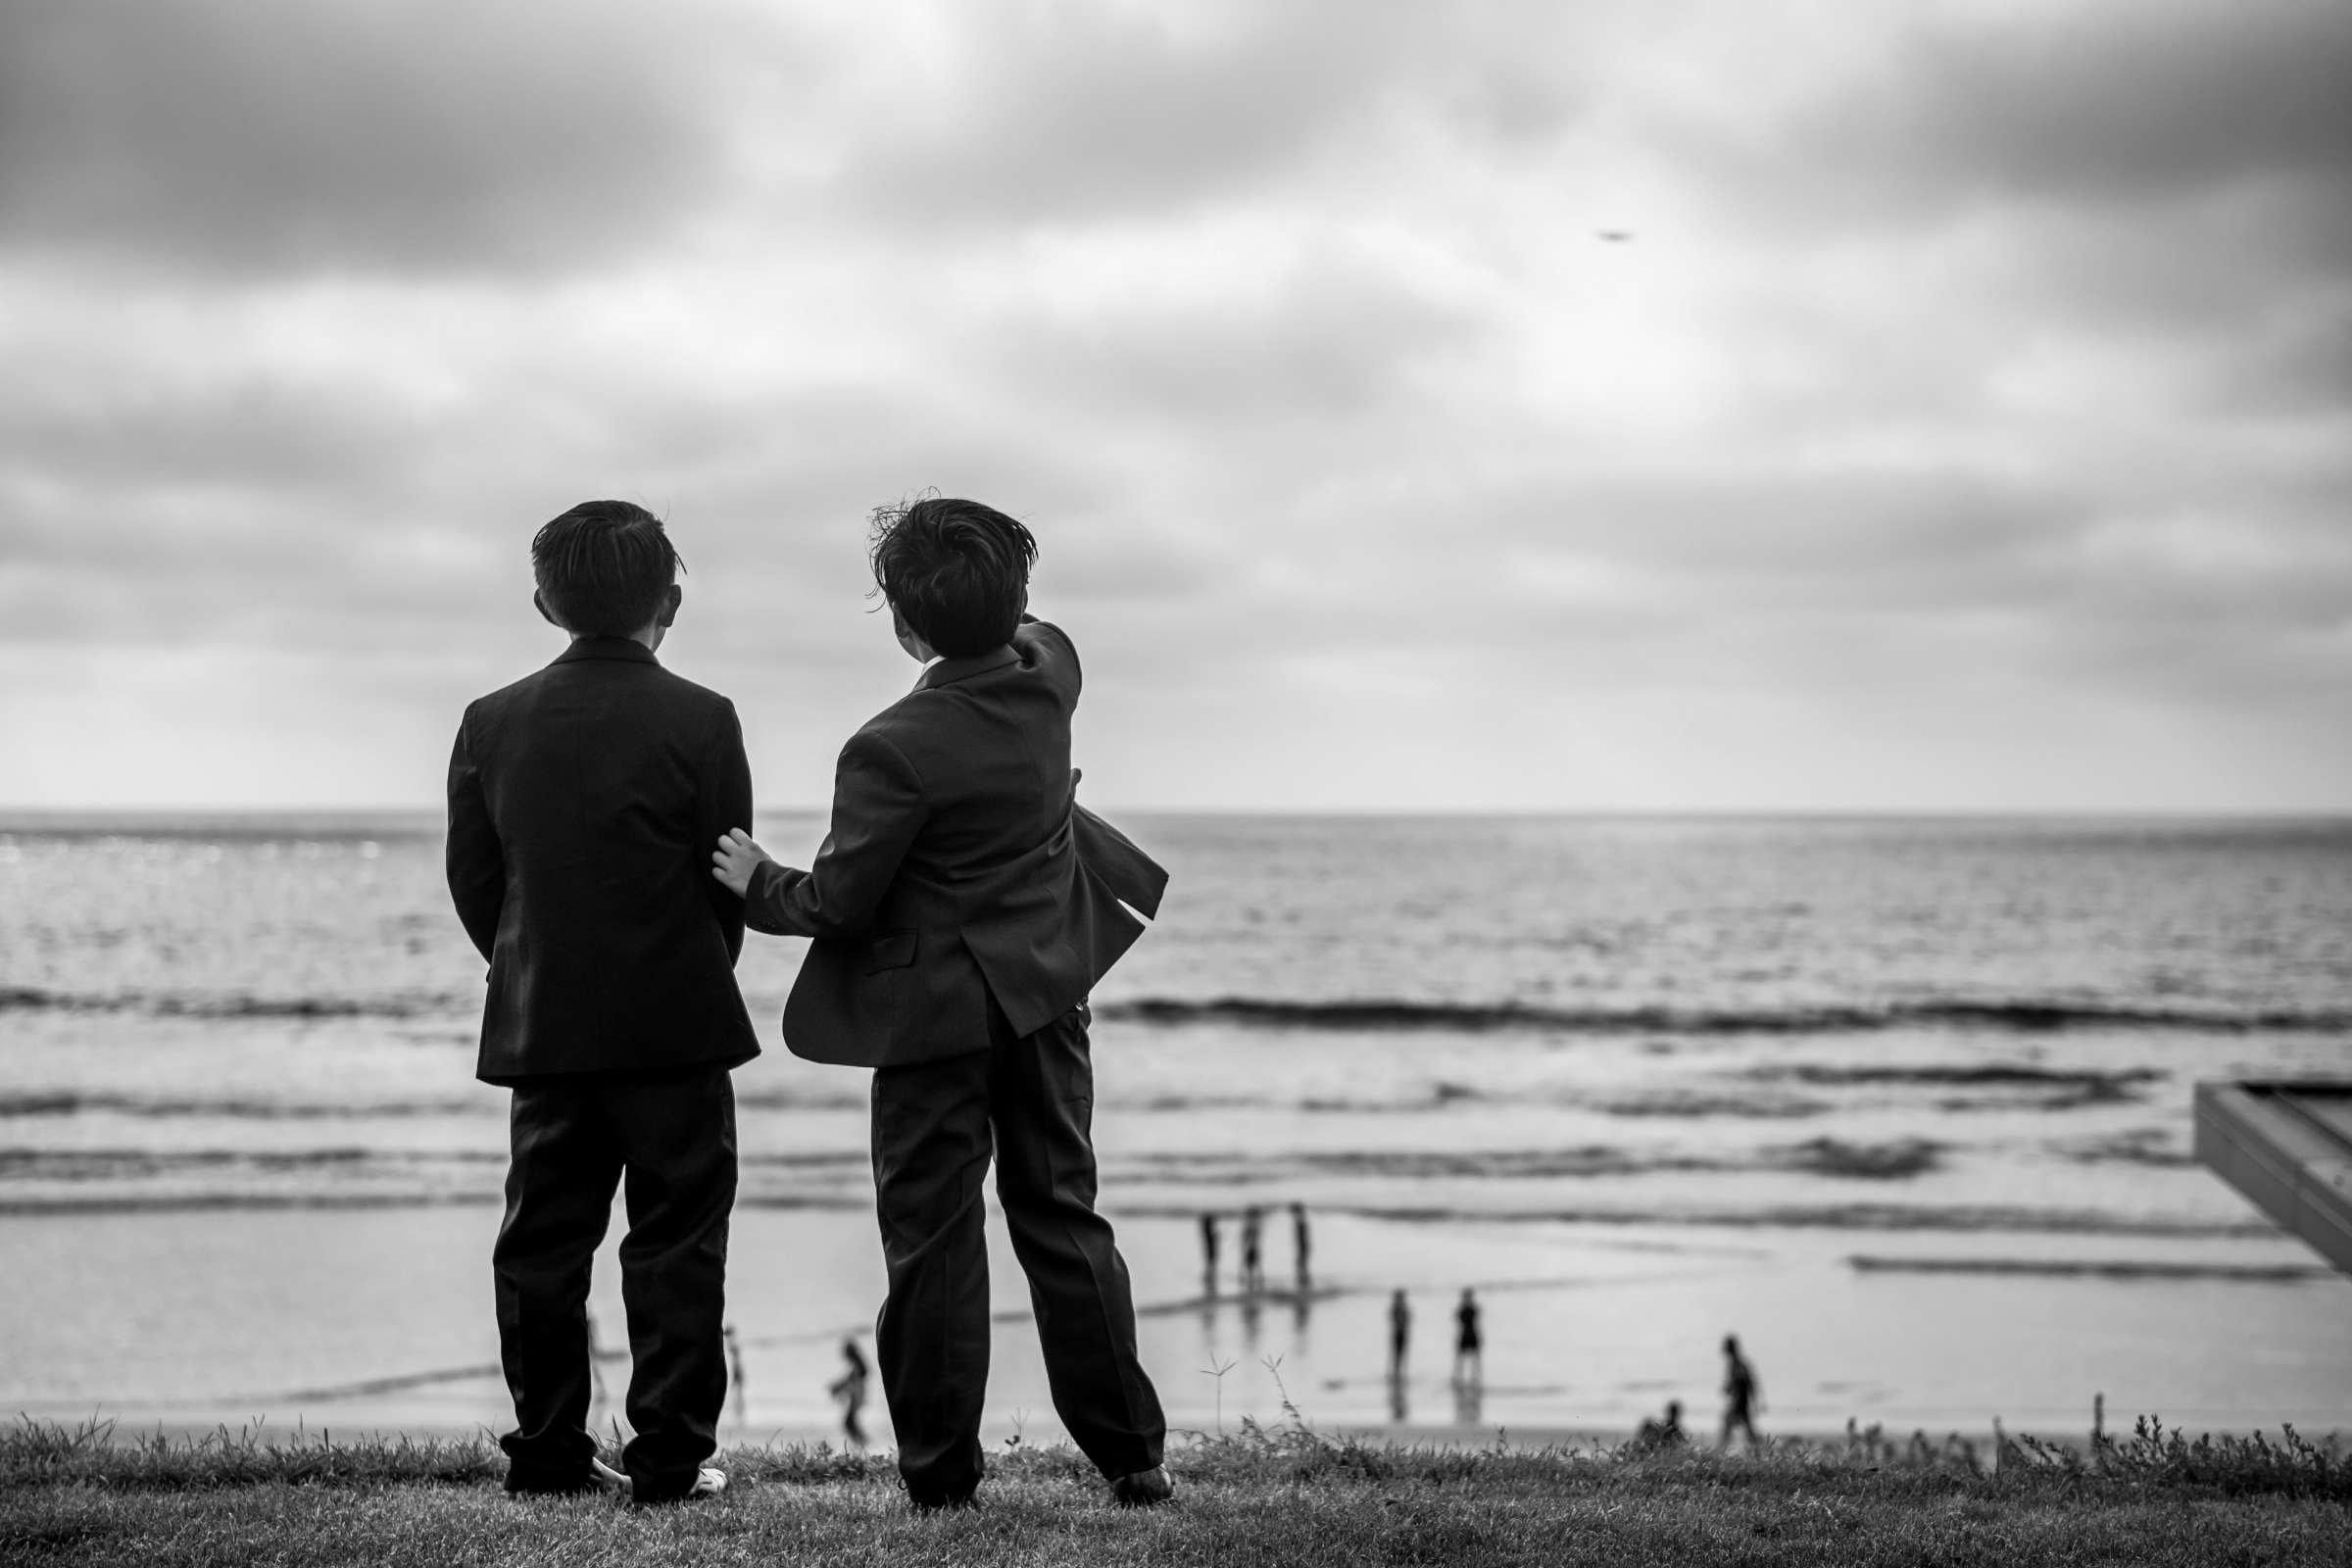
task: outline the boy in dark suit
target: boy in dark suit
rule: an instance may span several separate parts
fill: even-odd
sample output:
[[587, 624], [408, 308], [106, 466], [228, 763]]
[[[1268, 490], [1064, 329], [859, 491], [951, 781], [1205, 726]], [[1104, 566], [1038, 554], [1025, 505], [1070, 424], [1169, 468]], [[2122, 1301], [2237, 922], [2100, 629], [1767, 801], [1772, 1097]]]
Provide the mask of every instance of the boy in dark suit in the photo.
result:
[[[722, 1334], [725, 1242], [737, 1176], [730, 1071], [760, 1049], [731, 971], [743, 939], [742, 907], [703, 874], [710, 836], [752, 815], [750, 777], [736, 714], [726, 699], [666, 672], [654, 657], [680, 605], [676, 556], [658, 517], [628, 502], [586, 502], [545, 525], [531, 543], [538, 609], [572, 639], [553, 664], [467, 707], [448, 775], [447, 880], [462, 922], [490, 965], [477, 1077], [512, 1089], [512, 1159], [493, 1263], [503, 1363], [517, 1422], [502, 1440], [514, 1494], [628, 1488], [640, 1503], [721, 1491], [725, 1475], [701, 1463], [712, 1453], [726, 1388]], [[628, 1231], [619, 1250], [632, 1357], [624, 1477], [598, 1462], [586, 1425], [592, 1387], [586, 1303], [592, 1260], [625, 1171]]]
[[1059, 629], [1024, 615], [1035, 542], [1020, 522], [976, 502], [933, 498], [877, 513], [871, 561], [904, 649], [928, 667], [912, 692], [864, 725], [840, 753], [830, 831], [808, 871], [781, 867], [740, 830], [719, 841], [712, 874], [744, 898], [754, 929], [814, 938], [784, 1009], [785, 1043], [804, 1058], [873, 1067], [871, 1143], [889, 1288], [877, 1330], [877, 1358], [910, 1497], [919, 1508], [966, 1504], [984, 1473], [979, 1433], [990, 1345], [982, 1186], [994, 1148], [1001, 1203], [1032, 1295], [1055, 1411], [1123, 1504], [1159, 1503], [1174, 1490], [1161, 1466], [1165, 1418], [1138, 1356], [1130, 1282], [1107, 1222], [1097, 1214], [1087, 994], [1143, 928], [1126, 906], [1155, 912], [1166, 875], [1121, 835], [1075, 805], [1068, 725], [1082, 686], [1076, 651]]

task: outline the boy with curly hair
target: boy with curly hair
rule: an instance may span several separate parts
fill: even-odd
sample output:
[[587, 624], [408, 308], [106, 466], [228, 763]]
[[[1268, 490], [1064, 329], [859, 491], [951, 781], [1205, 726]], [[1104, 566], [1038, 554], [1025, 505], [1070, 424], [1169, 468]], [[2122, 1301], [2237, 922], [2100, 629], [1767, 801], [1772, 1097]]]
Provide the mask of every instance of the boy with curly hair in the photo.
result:
[[1154, 913], [1166, 874], [1121, 835], [1075, 804], [1069, 722], [1082, 686], [1078, 654], [1063, 631], [1024, 613], [1036, 543], [1022, 523], [975, 501], [930, 498], [876, 512], [871, 563], [902, 648], [928, 667], [911, 692], [858, 729], [840, 755], [829, 834], [807, 870], [779, 866], [740, 829], [719, 840], [712, 874], [742, 897], [753, 929], [813, 939], [782, 1016], [786, 1045], [803, 1058], [873, 1067], [871, 1147], [889, 1286], [877, 1332], [877, 1359], [909, 1496], [919, 1508], [967, 1505], [984, 1472], [980, 1428], [990, 1343], [982, 1184], [994, 1151], [1000, 1200], [1032, 1295], [1055, 1411], [1123, 1505], [1159, 1503], [1173, 1494], [1162, 1462], [1165, 1417], [1138, 1355], [1131, 1287], [1109, 1224], [1096, 1212], [1088, 992], [1144, 928], [1129, 907]]

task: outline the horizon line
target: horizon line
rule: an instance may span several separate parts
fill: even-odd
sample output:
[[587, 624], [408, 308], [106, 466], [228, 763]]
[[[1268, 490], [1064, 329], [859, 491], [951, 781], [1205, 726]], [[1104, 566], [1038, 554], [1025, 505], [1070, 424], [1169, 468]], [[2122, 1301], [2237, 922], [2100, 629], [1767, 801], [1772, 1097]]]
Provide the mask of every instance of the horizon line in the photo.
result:
[[[1504, 819], [1529, 818], [2010, 820], [2043, 819], [2197, 821], [2224, 820], [2298, 821], [2352, 820], [2352, 804], [2328, 807], [2178, 807], [2137, 805], [2065, 806], [1573, 806], [1187, 805], [1112, 803], [1108, 811], [1156, 816]], [[360, 805], [129, 805], [74, 806], [0, 804], [0, 826], [19, 820], [75, 818], [98, 820], [226, 818], [236, 819], [439, 816], [445, 809], [439, 803]], [[828, 803], [758, 807], [754, 815], [825, 816]]]

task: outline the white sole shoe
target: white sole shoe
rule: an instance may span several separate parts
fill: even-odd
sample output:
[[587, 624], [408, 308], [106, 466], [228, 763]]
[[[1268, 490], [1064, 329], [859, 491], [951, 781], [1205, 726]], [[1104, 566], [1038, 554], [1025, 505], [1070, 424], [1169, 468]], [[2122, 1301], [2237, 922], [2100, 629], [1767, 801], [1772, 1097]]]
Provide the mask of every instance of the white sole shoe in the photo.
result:
[[[728, 1488], [728, 1479], [724, 1471], [711, 1467], [701, 1467], [698, 1472], [695, 1483], [679, 1500], [703, 1499], [722, 1494]], [[598, 1487], [609, 1494], [634, 1497], [633, 1479], [600, 1460], [592, 1460], [592, 1473]]]

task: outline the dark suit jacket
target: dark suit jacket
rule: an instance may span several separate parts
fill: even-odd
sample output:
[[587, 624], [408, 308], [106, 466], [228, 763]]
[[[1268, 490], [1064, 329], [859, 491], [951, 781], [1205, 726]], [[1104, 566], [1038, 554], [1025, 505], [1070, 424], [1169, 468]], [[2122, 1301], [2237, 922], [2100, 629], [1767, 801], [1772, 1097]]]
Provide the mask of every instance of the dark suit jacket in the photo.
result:
[[664, 670], [648, 649], [630, 639], [581, 638], [545, 669], [469, 705], [455, 743], [448, 780], [447, 878], [461, 920], [491, 965], [476, 1076], [500, 1084], [547, 1074], [742, 1062], [760, 1050], [732, 971], [743, 941], [742, 906], [710, 875], [711, 847], [725, 829], [752, 819], [751, 782], [737, 716], [729, 701]]
[[787, 1047], [807, 1059], [868, 1066], [904, 1065], [986, 1049], [992, 996], [1017, 1034], [1029, 1034], [1077, 1005], [1145, 927], [1122, 904], [1155, 914], [1167, 875], [1120, 833], [1075, 805], [1068, 727], [1082, 686], [1079, 661], [1068, 639], [1053, 624], [1025, 619], [1012, 644], [977, 657], [944, 659], [927, 670], [912, 692], [853, 735], [839, 757], [830, 832], [808, 871], [762, 862], [748, 889], [747, 919], [756, 930], [813, 938], [782, 1017]]

